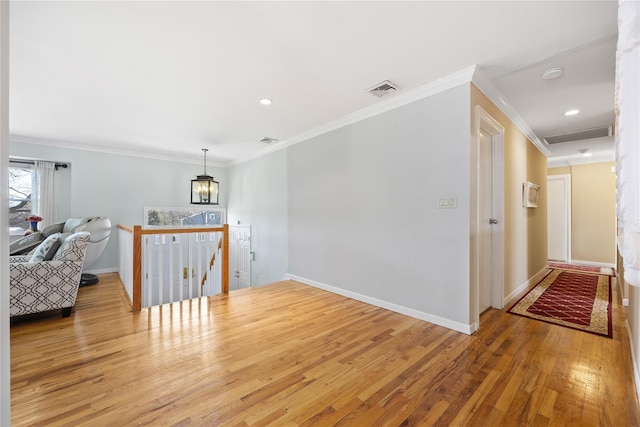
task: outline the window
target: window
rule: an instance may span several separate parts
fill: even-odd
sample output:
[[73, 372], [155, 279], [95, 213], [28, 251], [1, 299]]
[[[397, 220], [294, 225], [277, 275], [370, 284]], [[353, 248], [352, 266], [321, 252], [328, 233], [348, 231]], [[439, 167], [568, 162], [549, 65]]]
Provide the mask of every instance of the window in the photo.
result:
[[188, 227], [197, 226], [207, 226], [211, 227], [220, 226], [225, 223], [226, 210], [220, 207], [214, 208], [198, 208], [194, 207], [184, 208], [158, 207], [144, 207], [145, 226], [159, 226], [170, 227], [184, 226]]
[[31, 214], [32, 206], [31, 198], [34, 181], [34, 173], [29, 165], [23, 165], [16, 163], [10, 163], [9, 168], [9, 226], [13, 227], [28, 228], [28, 224], [25, 219]]

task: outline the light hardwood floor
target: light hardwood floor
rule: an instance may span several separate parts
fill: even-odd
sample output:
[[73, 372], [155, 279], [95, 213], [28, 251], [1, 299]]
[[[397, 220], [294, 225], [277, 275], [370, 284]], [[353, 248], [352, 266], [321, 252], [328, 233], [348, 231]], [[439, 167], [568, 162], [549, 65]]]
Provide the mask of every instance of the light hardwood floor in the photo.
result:
[[614, 302], [614, 339], [606, 338], [491, 310], [482, 315], [480, 332], [469, 336], [291, 281], [232, 292], [228, 295], [163, 306], [132, 315], [116, 274], [102, 275], [99, 284], [80, 289], [76, 306], [70, 318], [61, 318], [59, 313], [11, 322], [12, 418], [14, 426], [53, 425], [122, 426], [132, 425], [175, 426], [207, 425], [402, 426], [459, 425], [480, 426], [519, 425], [634, 426], [640, 424], [623, 309]]

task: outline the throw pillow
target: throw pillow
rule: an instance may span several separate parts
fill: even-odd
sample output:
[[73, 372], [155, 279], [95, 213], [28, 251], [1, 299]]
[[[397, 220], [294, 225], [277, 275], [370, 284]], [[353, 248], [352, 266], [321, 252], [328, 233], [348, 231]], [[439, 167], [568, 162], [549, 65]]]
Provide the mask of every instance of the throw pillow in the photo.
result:
[[60, 245], [60, 233], [56, 233], [49, 236], [37, 247], [32, 256], [29, 262], [38, 262], [47, 261], [52, 259], [57, 250]]
[[62, 240], [59, 236], [53, 244], [46, 253], [44, 258], [43, 261], [51, 261], [59, 248], [61, 244]]

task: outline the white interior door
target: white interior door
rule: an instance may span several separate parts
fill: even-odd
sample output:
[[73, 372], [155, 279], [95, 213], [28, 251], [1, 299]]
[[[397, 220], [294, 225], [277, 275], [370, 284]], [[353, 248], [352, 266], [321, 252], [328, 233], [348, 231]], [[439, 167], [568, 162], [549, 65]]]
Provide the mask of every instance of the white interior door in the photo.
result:
[[478, 188], [479, 190], [478, 211], [479, 219], [478, 231], [479, 267], [479, 311], [483, 312], [491, 306], [492, 257], [492, 223], [495, 219], [493, 214], [492, 177], [492, 147], [491, 136], [481, 131], [480, 133], [479, 154]]
[[571, 262], [571, 249], [570, 245], [571, 239], [571, 175], [567, 174], [548, 176], [547, 181], [548, 244], [548, 259], [554, 261], [567, 262]]
[[480, 327], [480, 313], [489, 308], [501, 309], [504, 304], [504, 231], [502, 221], [504, 214], [504, 127], [479, 106], [475, 105], [475, 123], [477, 166], [475, 177], [477, 182], [476, 195], [476, 205], [477, 211], [474, 225], [475, 243], [473, 249], [473, 260], [472, 267], [474, 286], [472, 309], [476, 327]]
[[252, 253], [251, 252], [251, 232], [249, 224], [240, 226], [230, 226], [229, 255], [229, 267], [230, 271], [229, 278], [229, 290], [241, 289], [250, 287]]

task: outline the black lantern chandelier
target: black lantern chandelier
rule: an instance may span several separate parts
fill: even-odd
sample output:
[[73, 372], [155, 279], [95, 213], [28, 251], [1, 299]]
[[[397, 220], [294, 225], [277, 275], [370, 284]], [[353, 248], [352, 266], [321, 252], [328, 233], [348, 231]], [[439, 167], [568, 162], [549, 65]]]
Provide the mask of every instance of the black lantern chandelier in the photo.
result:
[[213, 177], [207, 175], [206, 166], [206, 154], [209, 149], [203, 148], [204, 156], [204, 172], [202, 175], [198, 175], [196, 179], [191, 180], [191, 204], [210, 205], [218, 205], [219, 187], [219, 183], [215, 181]]

